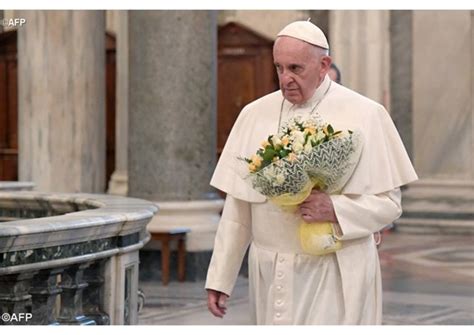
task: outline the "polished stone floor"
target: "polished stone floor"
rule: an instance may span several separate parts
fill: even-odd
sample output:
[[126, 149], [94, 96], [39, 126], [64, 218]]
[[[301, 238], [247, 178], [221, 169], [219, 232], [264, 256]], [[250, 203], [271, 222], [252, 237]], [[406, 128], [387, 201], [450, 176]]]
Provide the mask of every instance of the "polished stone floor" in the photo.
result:
[[[382, 266], [384, 309], [383, 323], [389, 325], [474, 325], [474, 235], [417, 235], [389, 232], [384, 238], [379, 251]], [[224, 319], [213, 318], [208, 312], [205, 299], [204, 282], [188, 282], [182, 283], [172, 282], [166, 287], [154, 282], [141, 282], [140, 286], [146, 294], [146, 302], [139, 315], [139, 323], [149, 325], [244, 325], [249, 323], [247, 303], [248, 282], [246, 278], [239, 277], [232, 297], [229, 302], [227, 314]]]

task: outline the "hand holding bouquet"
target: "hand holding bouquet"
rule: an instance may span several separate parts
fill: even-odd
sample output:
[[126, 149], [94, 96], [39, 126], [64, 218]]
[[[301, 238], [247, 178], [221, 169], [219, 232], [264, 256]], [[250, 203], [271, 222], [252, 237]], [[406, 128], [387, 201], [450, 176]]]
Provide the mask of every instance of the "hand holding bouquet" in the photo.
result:
[[[359, 133], [350, 131], [335, 131], [330, 124], [322, 124], [313, 119], [303, 120], [296, 118], [289, 120], [278, 134], [269, 136], [251, 158], [244, 158], [248, 165], [249, 173], [246, 178], [251, 182], [252, 187], [278, 205], [289, 210], [293, 210], [307, 198], [313, 189], [316, 188], [329, 194], [335, 194], [340, 191], [350, 177], [359, 159], [362, 147], [361, 137]], [[336, 251], [341, 247], [341, 242], [335, 238], [335, 232], [333, 224], [329, 222], [313, 224], [302, 221], [300, 225], [300, 239], [303, 250], [309, 254], [321, 255]]]

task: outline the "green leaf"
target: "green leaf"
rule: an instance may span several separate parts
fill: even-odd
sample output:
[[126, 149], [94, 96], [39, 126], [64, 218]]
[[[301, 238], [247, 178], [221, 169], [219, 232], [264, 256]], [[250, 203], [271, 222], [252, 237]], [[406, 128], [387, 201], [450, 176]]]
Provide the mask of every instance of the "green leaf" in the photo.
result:
[[273, 158], [277, 153], [275, 150], [269, 147], [268, 146], [265, 150], [265, 152], [263, 154], [263, 158], [265, 161], [269, 161], [271, 162]]
[[283, 150], [285, 149], [281, 150], [280, 149], [279, 154], [280, 158], [284, 158], [284, 157], [288, 156], [288, 155], [290, 151], [288, 150]]
[[329, 124], [327, 127], [328, 132], [329, 134], [333, 134], [334, 132], [334, 131], [333, 127]]

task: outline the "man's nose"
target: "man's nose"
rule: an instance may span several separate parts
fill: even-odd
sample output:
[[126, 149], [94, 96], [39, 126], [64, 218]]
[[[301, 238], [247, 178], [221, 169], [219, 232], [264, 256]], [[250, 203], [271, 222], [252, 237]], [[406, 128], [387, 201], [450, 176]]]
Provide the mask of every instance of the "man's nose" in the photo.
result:
[[280, 81], [282, 85], [282, 86], [286, 86], [292, 82], [293, 80], [293, 78], [289, 72], [286, 71], [280, 74]]

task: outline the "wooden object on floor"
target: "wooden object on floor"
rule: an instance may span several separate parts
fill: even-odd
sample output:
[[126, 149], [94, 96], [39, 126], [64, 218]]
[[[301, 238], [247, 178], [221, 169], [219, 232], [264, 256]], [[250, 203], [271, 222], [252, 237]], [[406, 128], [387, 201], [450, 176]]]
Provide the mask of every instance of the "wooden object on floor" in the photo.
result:
[[186, 247], [185, 243], [186, 239], [186, 234], [191, 230], [187, 228], [175, 228], [161, 231], [150, 232], [152, 240], [156, 240], [161, 242], [162, 275], [162, 281], [163, 285], [167, 285], [169, 282], [169, 276], [170, 272], [169, 268], [170, 260], [170, 242], [177, 239], [178, 245], [178, 280], [182, 283], [185, 279], [185, 269]]

